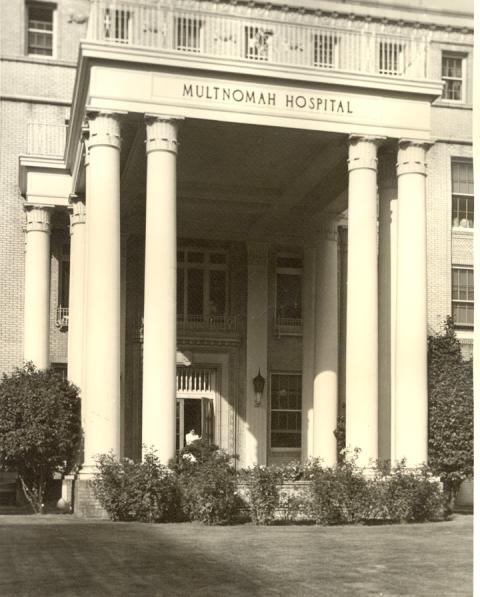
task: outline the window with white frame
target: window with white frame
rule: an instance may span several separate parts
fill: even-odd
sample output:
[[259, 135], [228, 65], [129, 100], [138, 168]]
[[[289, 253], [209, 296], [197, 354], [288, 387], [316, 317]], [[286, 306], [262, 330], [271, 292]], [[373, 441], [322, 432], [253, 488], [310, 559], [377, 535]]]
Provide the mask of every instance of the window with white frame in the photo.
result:
[[203, 35], [203, 22], [199, 17], [186, 16], [184, 17], [176, 17], [175, 36], [176, 34], [175, 45], [175, 49], [187, 52], [198, 53], [202, 51]]
[[227, 315], [228, 303], [228, 274], [227, 255], [226, 251], [203, 249], [189, 248], [179, 250], [177, 254], [177, 320], [192, 323], [221, 323]]
[[301, 374], [282, 373], [272, 373], [271, 377], [270, 392], [270, 448], [297, 449], [301, 448], [302, 392], [302, 378]]
[[299, 256], [285, 255], [279, 255], [276, 259], [275, 324], [278, 331], [287, 333], [288, 330], [295, 331], [301, 331], [302, 323], [302, 260]]
[[442, 55], [442, 78], [444, 85], [442, 95], [442, 99], [450, 101], [459, 102], [464, 101], [464, 64], [465, 60], [464, 56], [452, 54], [444, 52]]
[[474, 222], [474, 191], [473, 164], [471, 160], [467, 160], [453, 159], [451, 166], [452, 190], [452, 227], [473, 228]]
[[54, 52], [54, 5], [39, 3], [29, 3], [27, 6], [27, 53], [30, 55], [53, 56]]
[[452, 269], [452, 314], [456, 327], [465, 327], [472, 328], [474, 323], [474, 270], [470, 267], [462, 267], [454, 266]]
[[378, 56], [378, 65], [380, 74], [389, 75], [400, 75], [404, 73], [405, 67], [404, 61], [405, 47], [403, 41], [392, 40], [394, 41], [380, 41], [378, 48], [379, 53]]

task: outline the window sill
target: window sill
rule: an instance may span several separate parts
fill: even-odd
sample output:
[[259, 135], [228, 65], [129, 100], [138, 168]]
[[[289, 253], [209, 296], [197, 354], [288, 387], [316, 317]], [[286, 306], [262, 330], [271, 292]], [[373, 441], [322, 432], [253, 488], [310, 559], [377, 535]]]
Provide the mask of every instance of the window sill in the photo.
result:
[[469, 227], [456, 226], [452, 226], [452, 234], [456, 236], [461, 236], [472, 237], [474, 233], [474, 227], [469, 228]]
[[268, 449], [272, 452], [297, 452], [301, 452], [301, 447], [297, 448], [287, 447], [284, 448], [280, 447], [271, 447]]
[[34, 64], [42, 64], [52, 66], [52, 65], [72, 68], [76, 68], [76, 62], [72, 61], [62, 60], [52, 56], [51, 57], [31, 55], [21, 55], [17, 56], [5, 56], [1, 57], [0, 61], [11, 62], [20, 62]]
[[444, 100], [438, 100], [433, 103], [433, 107], [448, 108], [455, 108], [465, 110], [472, 110], [473, 108], [472, 104], [468, 104], [465, 102], [459, 102]]

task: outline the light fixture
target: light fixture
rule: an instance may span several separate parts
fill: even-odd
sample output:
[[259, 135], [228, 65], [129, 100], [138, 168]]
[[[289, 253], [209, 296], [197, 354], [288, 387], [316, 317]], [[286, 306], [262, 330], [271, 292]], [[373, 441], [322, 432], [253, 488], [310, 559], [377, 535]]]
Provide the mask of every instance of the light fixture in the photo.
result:
[[255, 395], [255, 406], [259, 406], [261, 401], [265, 385], [265, 378], [261, 375], [260, 368], [257, 375], [253, 380], [253, 383]]

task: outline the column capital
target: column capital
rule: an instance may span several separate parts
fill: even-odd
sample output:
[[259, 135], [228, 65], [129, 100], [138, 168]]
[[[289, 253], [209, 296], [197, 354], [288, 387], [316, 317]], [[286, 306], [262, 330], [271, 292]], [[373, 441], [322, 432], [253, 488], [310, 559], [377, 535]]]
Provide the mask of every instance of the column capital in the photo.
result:
[[400, 139], [398, 143], [397, 176], [401, 176], [402, 174], [415, 173], [426, 176], [426, 150], [434, 143], [426, 141], [407, 139]]
[[[89, 111], [87, 115], [89, 127], [88, 143], [86, 143], [88, 150], [96, 146], [110, 146], [119, 149], [121, 145], [120, 124], [120, 118], [125, 113], [102, 111]], [[85, 157], [88, 161], [88, 156]]]
[[178, 129], [179, 121], [184, 119], [163, 115], [145, 114], [146, 130], [146, 150], [147, 154], [153, 151], [168, 151], [176, 154], [178, 149]]
[[75, 195], [71, 195], [69, 199], [70, 207], [69, 209], [70, 213], [70, 233], [73, 234], [73, 227], [78, 224], [85, 224], [86, 220], [86, 215], [85, 200], [84, 196]]
[[26, 221], [25, 226], [25, 230], [27, 233], [33, 231], [38, 231], [50, 233], [50, 219], [52, 208], [51, 206], [37, 205], [26, 205], [24, 206]]
[[369, 169], [377, 171], [377, 148], [387, 138], [383, 137], [353, 134], [349, 136], [349, 145], [348, 168], [349, 172], [356, 169]]
[[338, 239], [338, 223], [336, 217], [332, 215], [325, 214], [325, 218], [320, 224], [318, 231], [318, 241], [331, 241], [336, 243]]

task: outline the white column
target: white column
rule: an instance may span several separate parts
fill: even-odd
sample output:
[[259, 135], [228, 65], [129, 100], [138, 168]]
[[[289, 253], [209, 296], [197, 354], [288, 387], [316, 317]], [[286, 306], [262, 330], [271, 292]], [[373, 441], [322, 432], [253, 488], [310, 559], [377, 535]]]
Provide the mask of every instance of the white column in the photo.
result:
[[348, 206], [348, 269], [347, 314], [346, 381], [346, 446], [350, 449], [360, 448], [359, 464], [365, 466], [378, 457], [378, 282], [377, 259], [377, 191], [376, 184], [377, 148], [379, 138], [352, 137], [350, 140], [348, 165], [349, 173]]
[[120, 449], [120, 128], [119, 115], [111, 113], [97, 113], [89, 115], [89, 168], [86, 205], [88, 212], [86, 282], [87, 289], [85, 319], [85, 386], [83, 390], [85, 449], [85, 465], [91, 465], [96, 454], [110, 452], [119, 455]]
[[153, 447], [161, 460], [165, 465], [175, 454], [176, 362], [176, 168], [177, 142], [177, 120], [153, 116], [147, 118], [147, 140], [146, 144], [147, 162], [145, 261], [143, 373], [142, 443], [148, 448]]
[[86, 229], [85, 224], [85, 203], [83, 197], [73, 196], [70, 200], [71, 204], [70, 223], [70, 264], [69, 309], [68, 348], [68, 379], [77, 386], [81, 388], [82, 380], [84, 313], [85, 257]]
[[[268, 363], [267, 359], [268, 343], [268, 244], [260, 242], [249, 242], [247, 248], [248, 253], [247, 296], [247, 338], [246, 357], [247, 361], [246, 398], [246, 466], [261, 465], [266, 464], [267, 452], [267, 447], [268, 377]], [[256, 406], [253, 380], [259, 372], [267, 381], [260, 405]]]
[[49, 351], [50, 277], [50, 207], [35, 205], [26, 205], [25, 210], [26, 216], [25, 239], [25, 257], [24, 350], [24, 358], [26, 362], [30, 361], [41, 370], [50, 367]]
[[394, 380], [394, 362], [395, 346], [394, 342], [395, 322], [396, 251], [396, 214], [397, 200], [396, 155], [391, 152], [385, 152], [380, 156], [378, 181], [379, 191], [379, 263], [378, 267], [379, 277], [379, 446], [379, 459], [384, 460], [392, 460], [392, 444], [391, 429]]
[[398, 184], [397, 305], [396, 337], [395, 404], [395, 461], [406, 459], [407, 466], [414, 467], [427, 461], [428, 435], [427, 350], [426, 242], [426, 200], [425, 195], [426, 173], [426, 144], [421, 142], [399, 141], [397, 170]]
[[302, 440], [302, 461], [314, 456], [314, 425], [313, 384], [315, 349], [315, 295], [316, 273], [316, 256], [314, 247], [305, 247], [303, 262], [302, 309], [303, 322], [302, 345]]
[[337, 226], [334, 220], [326, 219], [321, 229], [316, 258], [317, 271], [316, 278], [315, 342], [314, 397], [314, 444], [313, 455], [322, 459], [327, 466], [335, 465], [337, 458], [337, 446], [334, 432], [337, 426], [338, 390], [338, 265]]

